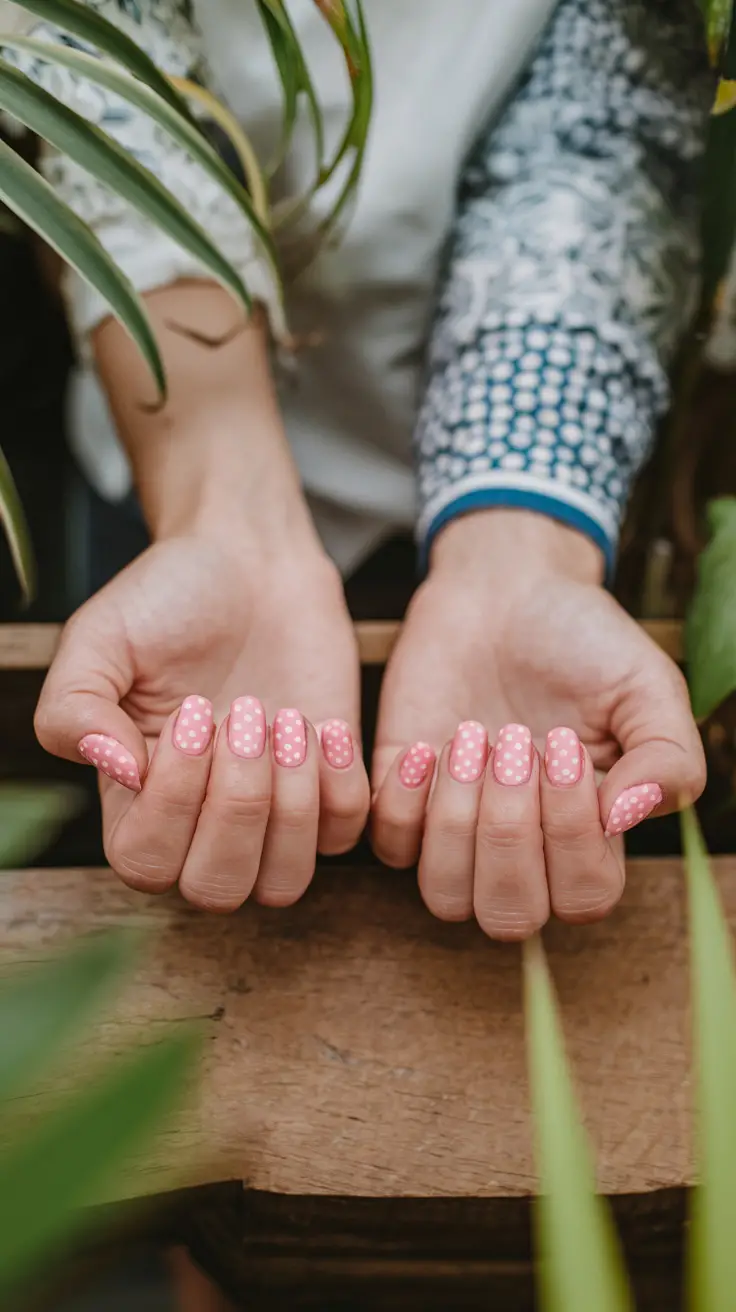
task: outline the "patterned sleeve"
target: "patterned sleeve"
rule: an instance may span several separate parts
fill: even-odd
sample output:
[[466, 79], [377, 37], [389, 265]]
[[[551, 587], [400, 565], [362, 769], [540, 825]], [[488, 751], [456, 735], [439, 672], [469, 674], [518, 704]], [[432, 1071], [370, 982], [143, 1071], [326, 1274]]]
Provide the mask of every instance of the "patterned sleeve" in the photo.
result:
[[[253, 296], [274, 308], [277, 302], [269, 267], [258, 247], [250, 226], [232, 198], [187, 153], [144, 114], [114, 94], [63, 68], [6, 47], [2, 56], [115, 139], [170, 189], [239, 271]], [[67, 158], [47, 148], [42, 161], [43, 171], [59, 195], [87, 222], [140, 292], [165, 285], [183, 277], [207, 276], [195, 259], [129, 205]], [[207, 81], [199, 34], [192, 21], [190, 0], [85, 0], [134, 39], [166, 73], [203, 83]], [[108, 306], [96, 291], [69, 269], [66, 286], [71, 322], [83, 346], [86, 334], [110, 312]], [[0, 3], [0, 31], [14, 30], [96, 53], [52, 24], [39, 21], [7, 3]]]
[[420, 507], [418, 534], [425, 556], [434, 535], [450, 518], [471, 510], [500, 505], [531, 508], [589, 533], [606, 555], [610, 574], [629, 486], [648, 452], [655, 426], [669, 403], [668, 367], [697, 295], [699, 174], [713, 82], [707, 69], [701, 20], [694, 0], [562, 0], [521, 88], [500, 119], [480, 140], [467, 167], [429, 352], [429, 375], [416, 435]]

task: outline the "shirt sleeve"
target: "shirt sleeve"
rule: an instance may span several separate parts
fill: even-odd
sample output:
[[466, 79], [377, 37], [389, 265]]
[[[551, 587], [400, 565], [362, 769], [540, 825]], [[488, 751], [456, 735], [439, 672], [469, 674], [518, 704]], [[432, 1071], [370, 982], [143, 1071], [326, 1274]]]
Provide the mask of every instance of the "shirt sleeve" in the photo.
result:
[[549, 515], [588, 534], [605, 552], [610, 574], [630, 484], [648, 453], [654, 432], [669, 400], [668, 366], [697, 296], [699, 249], [699, 175], [714, 84], [707, 66], [702, 21], [692, 0], [562, 0], [520, 89], [498, 122], [483, 133], [466, 168], [428, 353], [428, 378], [415, 436], [420, 505], [418, 536], [425, 559], [433, 537], [446, 521], [468, 511], [498, 505], [529, 508]]
[[[125, 100], [64, 68], [7, 47], [2, 56], [118, 142], [166, 185], [208, 234], [241, 275], [252, 296], [276, 311], [278, 299], [271, 269], [248, 222], [231, 196], [162, 129]], [[139, 291], [151, 290], [184, 277], [210, 277], [206, 270], [188, 253], [129, 204], [69, 159], [45, 146], [41, 169], [60, 197], [93, 229], [99, 239]], [[192, 20], [190, 0], [86, 0], [100, 13], [138, 43], [163, 72], [208, 85], [200, 35]], [[88, 332], [111, 312], [105, 300], [72, 270], [66, 270], [66, 290], [72, 328], [83, 347]], [[15, 27], [40, 39], [63, 43], [93, 53], [98, 53], [50, 23], [37, 21], [26, 14], [16, 21]]]

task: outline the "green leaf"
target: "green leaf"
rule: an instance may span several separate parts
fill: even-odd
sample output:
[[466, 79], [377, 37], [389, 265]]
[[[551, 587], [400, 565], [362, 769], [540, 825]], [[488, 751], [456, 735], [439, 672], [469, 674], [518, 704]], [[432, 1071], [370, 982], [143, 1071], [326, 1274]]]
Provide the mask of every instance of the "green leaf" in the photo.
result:
[[316, 181], [320, 180], [324, 150], [324, 128], [321, 107], [299, 40], [283, 0], [257, 0], [259, 11], [271, 48], [275, 64], [282, 86], [284, 98], [284, 109], [282, 137], [276, 159], [271, 163], [269, 171], [273, 174], [285, 158], [291, 141], [296, 120], [299, 96], [303, 94], [306, 99], [313, 127], [317, 160]]
[[703, 170], [702, 247], [702, 304], [709, 309], [728, 270], [736, 232], [736, 108], [725, 112], [715, 112], [709, 121]]
[[190, 111], [185, 101], [172, 86], [166, 76], [159, 71], [155, 64], [133, 40], [94, 9], [76, 0], [15, 0], [19, 7], [79, 38], [110, 57], [155, 91], [185, 118], [190, 118]]
[[85, 1223], [84, 1208], [94, 1203], [110, 1186], [132, 1152], [143, 1148], [160, 1125], [163, 1117], [180, 1097], [199, 1046], [198, 1039], [189, 1032], [172, 1036], [114, 1064], [99, 1080], [87, 1083], [0, 1159], [0, 1284], [7, 1287], [29, 1273], [38, 1261], [47, 1262], [51, 1253]]
[[594, 1174], [587, 1140], [579, 1115], [564, 1051], [564, 1044], [550, 976], [540, 939], [525, 944], [524, 959], [525, 1008], [530, 1081], [540, 1192], [534, 1211], [541, 1312], [633, 1312], [633, 1301], [611, 1215], [605, 1201], [596, 1195]]
[[68, 68], [76, 74], [113, 92], [146, 114], [161, 127], [199, 163], [220, 186], [231, 195], [255, 230], [276, 273], [277, 257], [272, 237], [257, 215], [248, 193], [199, 129], [158, 95], [129, 74], [98, 58], [65, 46], [51, 44], [33, 37], [2, 36], [0, 43], [6, 47], [27, 52], [39, 59]]
[[688, 1261], [691, 1312], [732, 1312], [736, 1287], [736, 1103], [736, 988], [731, 939], [695, 813], [689, 808], [681, 814], [690, 919], [693, 1031], [697, 1077], [696, 1110], [696, 1138], [700, 1184], [692, 1195]]
[[705, 18], [707, 43], [710, 59], [714, 67], [718, 66], [728, 37], [731, 23], [732, 5], [732, 0], [700, 0], [702, 10]]
[[134, 935], [118, 932], [89, 938], [60, 957], [5, 980], [0, 985], [0, 1102], [22, 1092], [29, 1081], [38, 1077], [60, 1049], [75, 1033], [80, 1025], [103, 1001], [110, 987], [132, 961], [137, 940]]
[[0, 139], [0, 199], [43, 238], [68, 263], [101, 294], [134, 340], [149, 366], [161, 393], [165, 394], [165, 376], [154, 334], [144, 308], [131, 283], [120, 271], [89, 227], [57, 197], [52, 188], [4, 142]]
[[0, 60], [0, 106], [129, 202], [204, 266], [249, 309], [251, 300], [240, 278], [204, 231], [189, 215], [184, 207], [159, 180], [116, 142], [16, 69]]
[[36, 584], [35, 563], [28, 525], [11, 471], [3, 452], [0, 449], [0, 522], [4, 530], [17, 576], [26, 602], [30, 601], [34, 595]]
[[65, 785], [53, 784], [49, 785], [4, 783], [0, 787], [0, 870], [25, 866], [46, 848], [63, 826], [79, 809], [79, 795], [76, 790]]
[[697, 583], [688, 613], [685, 635], [685, 650], [693, 710], [698, 720], [707, 717], [736, 689], [736, 498], [728, 497], [712, 501], [707, 508], [712, 537], [708, 545], [699, 557]]

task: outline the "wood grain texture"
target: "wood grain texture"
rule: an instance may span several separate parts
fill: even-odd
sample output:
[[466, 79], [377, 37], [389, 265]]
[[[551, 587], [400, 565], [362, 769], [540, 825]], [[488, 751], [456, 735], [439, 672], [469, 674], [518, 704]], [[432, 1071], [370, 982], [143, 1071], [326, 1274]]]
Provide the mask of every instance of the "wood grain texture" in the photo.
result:
[[[203, 1021], [207, 1037], [205, 1072], [195, 1103], [143, 1162], [133, 1163], [119, 1196], [158, 1192], [167, 1187], [239, 1179], [252, 1189], [285, 1194], [390, 1197], [520, 1196], [533, 1188], [522, 1031], [519, 950], [490, 943], [474, 925], [440, 925], [422, 907], [413, 878], [378, 869], [322, 868], [304, 902], [285, 912], [252, 907], [229, 919], [206, 918], [172, 896], [151, 900], [122, 887], [107, 870], [25, 871], [0, 880], [0, 967], [34, 959], [80, 932], [126, 923], [151, 927], [148, 955], [136, 980], [78, 1059], [118, 1051], [137, 1031], [154, 1040], [164, 1021]], [[681, 867], [675, 859], [630, 862], [627, 894], [617, 914], [598, 925], [578, 929], [552, 924], [546, 938], [586, 1118], [598, 1150], [600, 1184], [607, 1193], [636, 1193], [690, 1182], [687, 957]], [[729, 916], [736, 924], [736, 858], [714, 861]]]
[[[0, 670], [38, 670], [47, 668], [57, 648], [61, 633], [61, 626], [49, 624], [0, 624]], [[365, 665], [385, 665], [397, 639], [401, 627], [398, 623], [386, 621], [365, 621], [355, 625], [361, 661]], [[678, 620], [643, 621], [644, 630], [675, 660], [680, 661], [683, 655], [682, 626]]]

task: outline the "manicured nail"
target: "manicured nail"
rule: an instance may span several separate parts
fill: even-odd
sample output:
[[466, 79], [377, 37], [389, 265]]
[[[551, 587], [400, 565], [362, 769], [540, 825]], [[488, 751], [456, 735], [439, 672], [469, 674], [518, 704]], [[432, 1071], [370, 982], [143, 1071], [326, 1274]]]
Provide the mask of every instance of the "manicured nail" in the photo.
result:
[[320, 734], [322, 750], [328, 764], [333, 768], [339, 770], [347, 769], [354, 761], [354, 748], [351, 730], [347, 723], [341, 720], [334, 719], [326, 722], [322, 725]]
[[582, 776], [584, 764], [584, 756], [579, 739], [574, 730], [564, 727], [559, 727], [550, 731], [547, 737], [544, 761], [548, 779], [554, 784], [560, 786], [569, 786], [578, 783]]
[[209, 699], [196, 695], [189, 695], [183, 703], [174, 726], [174, 744], [182, 752], [190, 756], [200, 756], [208, 749], [214, 730], [213, 710]]
[[474, 721], [465, 721], [460, 724], [453, 739], [448, 763], [449, 773], [454, 780], [461, 782], [475, 782], [480, 778], [486, 766], [488, 754], [488, 735], [482, 724]]
[[433, 749], [427, 743], [419, 742], [411, 747], [404, 756], [400, 766], [399, 775], [400, 781], [405, 788], [416, 789], [423, 785], [435, 763], [436, 755]]
[[88, 762], [130, 790], [136, 792], [141, 790], [140, 774], [136, 760], [131, 753], [114, 738], [98, 733], [93, 733], [85, 736], [78, 745], [78, 751]]
[[499, 733], [493, 757], [493, 773], [497, 782], [510, 787], [528, 783], [532, 772], [533, 753], [531, 732], [527, 727], [517, 724], [503, 726]]
[[630, 787], [622, 792], [616, 799], [610, 812], [605, 832], [608, 837], [627, 831], [645, 819], [663, 800], [662, 790], [658, 784], [650, 783]]
[[297, 768], [305, 762], [307, 750], [307, 734], [305, 722], [298, 710], [287, 708], [278, 711], [273, 722], [273, 748], [274, 756], [278, 764], [287, 768]]
[[232, 703], [228, 719], [227, 732], [228, 746], [234, 755], [244, 758], [260, 758], [264, 752], [266, 740], [266, 719], [263, 706], [259, 699], [251, 696], [246, 696], [237, 699]]

